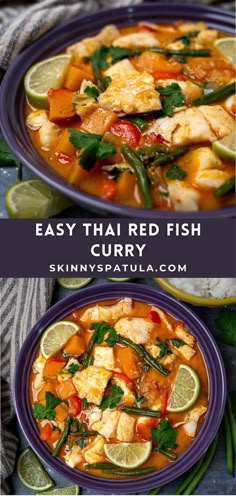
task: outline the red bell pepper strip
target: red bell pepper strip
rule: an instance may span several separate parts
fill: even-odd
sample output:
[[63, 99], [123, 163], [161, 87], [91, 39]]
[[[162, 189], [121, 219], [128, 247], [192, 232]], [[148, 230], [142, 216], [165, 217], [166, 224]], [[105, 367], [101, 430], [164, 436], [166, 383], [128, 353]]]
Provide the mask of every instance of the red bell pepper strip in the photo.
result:
[[132, 148], [136, 148], [138, 145], [141, 138], [141, 133], [137, 126], [131, 122], [124, 120], [118, 120], [118, 121], [114, 123], [111, 127], [110, 131], [117, 136], [119, 136], [122, 140], [122, 141], [128, 145]]
[[52, 426], [50, 422], [47, 422], [42, 428], [40, 432], [40, 439], [43, 441], [48, 441], [51, 436], [52, 432]]
[[69, 415], [73, 417], [75, 417], [79, 415], [81, 413], [82, 409], [82, 402], [80, 398], [76, 395], [73, 395], [68, 398], [69, 408]]
[[154, 310], [153, 310], [149, 312], [148, 317], [151, 321], [152, 319], [152, 322], [156, 323], [160, 323], [161, 321], [159, 314]]

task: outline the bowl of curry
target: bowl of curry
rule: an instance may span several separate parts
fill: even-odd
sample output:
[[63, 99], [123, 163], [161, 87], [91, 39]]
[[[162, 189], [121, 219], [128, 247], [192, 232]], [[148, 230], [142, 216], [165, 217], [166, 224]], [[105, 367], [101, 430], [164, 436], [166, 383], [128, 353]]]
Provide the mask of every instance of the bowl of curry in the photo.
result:
[[[224, 368], [220, 353], [209, 331], [193, 312], [173, 298], [149, 288], [135, 284], [114, 283], [112, 287], [108, 284], [82, 290], [63, 300], [50, 309], [33, 328], [22, 347], [15, 370], [14, 398], [17, 415], [22, 429], [33, 449], [44, 462], [67, 479], [82, 486], [102, 491], [121, 493], [138, 490], [143, 491], [164, 484], [178, 477], [194, 464], [209, 446], [219, 427], [224, 410], [226, 386]], [[54, 351], [50, 348], [48, 338], [53, 333]]]
[[[73, 20], [48, 33], [23, 52], [9, 70], [3, 82], [1, 93], [1, 126], [6, 139], [17, 155], [35, 174], [82, 206], [103, 214], [150, 217], [180, 216], [232, 216], [236, 199], [234, 195], [235, 175], [232, 158], [223, 158], [216, 153], [214, 143], [230, 135], [234, 130], [235, 102], [234, 92], [235, 70], [231, 61], [218, 50], [216, 43], [220, 38], [233, 35], [234, 19], [231, 13], [208, 7], [165, 4], [160, 3], [106, 10], [99, 19], [96, 14]], [[36, 99], [24, 89], [23, 80], [29, 82], [29, 69], [56, 56], [66, 56], [67, 63], [62, 72], [57, 74], [56, 82], [49, 83], [42, 98]], [[32, 88], [40, 86], [40, 70], [35, 72]]]

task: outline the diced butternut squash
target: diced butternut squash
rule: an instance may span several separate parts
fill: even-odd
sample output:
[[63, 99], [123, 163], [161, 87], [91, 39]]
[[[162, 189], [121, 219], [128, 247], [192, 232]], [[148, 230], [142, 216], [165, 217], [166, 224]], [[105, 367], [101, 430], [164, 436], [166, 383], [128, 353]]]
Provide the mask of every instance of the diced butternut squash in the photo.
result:
[[53, 358], [48, 358], [44, 369], [44, 377], [47, 378], [56, 378], [58, 371], [65, 367], [66, 363], [64, 360]]
[[67, 73], [64, 84], [64, 87], [70, 90], [75, 91], [80, 89], [81, 84], [84, 79], [89, 80], [93, 80], [93, 79], [92, 75], [79, 68], [74, 66], [70, 66]]
[[86, 349], [86, 344], [84, 340], [81, 336], [77, 335], [76, 335], [74, 336], [73, 336], [69, 339], [64, 348], [65, 352], [69, 355], [77, 356], [83, 354]]
[[45, 401], [45, 398], [46, 392], [51, 392], [54, 396], [55, 394], [55, 386], [51, 383], [47, 382], [40, 391], [37, 398], [39, 402], [41, 402]]
[[62, 153], [69, 156], [69, 157], [73, 157], [75, 155], [76, 151], [76, 149], [72, 144], [69, 139], [70, 137], [70, 132], [65, 128], [62, 133], [60, 137], [56, 148], [56, 152], [61, 153]]
[[131, 348], [127, 347], [117, 347], [116, 352], [116, 358], [118, 367], [120, 368], [129, 379], [135, 379], [139, 377], [140, 373], [137, 367], [137, 356], [133, 350]]
[[54, 430], [51, 435], [50, 438], [50, 445], [53, 446], [53, 444], [57, 442], [61, 436], [61, 432], [60, 434], [57, 430]]
[[78, 186], [83, 179], [89, 176], [89, 174], [83, 167], [79, 165], [78, 160], [77, 158], [73, 163], [68, 177], [68, 182], [73, 185]]
[[55, 418], [58, 422], [64, 422], [68, 414], [68, 409], [67, 405], [63, 404], [60, 404], [56, 406], [54, 410], [56, 415]]
[[111, 125], [117, 120], [117, 114], [114, 112], [110, 110], [101, 108], [97, 108], [87, 116], [84, 120], [82, 124], [81, 129], [86, 132], [98, 134], [103, 134], [110, 129]]
[[58, 385], [56, 389], [58, 397], [63, 400], [67, 400], [68, 398], [74, 394], [76, 394], [76, 391], [72, 382], [73, 381], [66, 381], [59, 384]]
[[168, 61], [164, 56], [157, 53], [145, 51], [138, 57], [133, 61], [133, 66], [140, 71], [146, 71], [150, 73], [157, 71], [162, 71], [164, 72], [169, 71], [178, 73], [182, 71], [182, 66], [178, 62]]
[[75, 107], [73, 104], [73, 100], [75, 93], [67, 89], [51, 89], [48, 91], [49, 109], [49, 117], [50, 121], [56, 121], [56, 122], [71, 118], [76, 115], [75, 111]]
[[128, 171], [123, 171], [120, 175], [117, 181], [117, 185], [118, 189], [117, 194], [117, 201], [121, 201], [120, 202], [129, 200], [129, 198], [133, 197], [134, 188], [136, 183], [136, 175], [134, 174], [129, 173]]

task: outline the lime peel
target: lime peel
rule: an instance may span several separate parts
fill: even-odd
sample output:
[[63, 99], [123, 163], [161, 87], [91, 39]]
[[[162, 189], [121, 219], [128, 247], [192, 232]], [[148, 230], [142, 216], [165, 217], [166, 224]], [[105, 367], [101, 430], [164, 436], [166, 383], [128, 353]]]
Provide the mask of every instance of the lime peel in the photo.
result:
[[189, 409], [197, 400], [199, 396], [200, 392], [200, 381], [198, 376], [194, 370], [190, 366], [183, 364], [181, 364], [178, 370], [172, 390], [168, 401], [167, 408], [167, 412], [174, 413], [183, 412]]
[[19, 478], [23, 485], [32, 490], [37, 491], [41, 491], [49, 489], [54, 486], [54, 483], [48, 474], [43, 467], [35, 454], [31, 448], [26, 448], [21, 454], [18, 460], [17, 465], [17, 474]]
[[58, 278], [57, 281], [60, 286], [66, 289], [79, 289], [86, 286], [87, 285], [92, 281], [92, 278]]
[[43, 357], [47, 359], [53, 355], [61, 349], [71, 337], [75, 335], [81, 328], [75, 323], [70, 321], [59, 321], [54, 323], [45, 330], [41, 339], [40, 344], [40, 350]]
[[234, 161], [236, 158], [236, 131], [233, 131], [233, 132], [226, 136], [220, 140], [218, 140], [213, 143], [212, 147], [215, 153], [225, 160], [229, 160]]
[[106, 456], [109, 461], [120, 467], [125, 468], [136, 468], [146, 462], [149, 457], [151, 453], [152, 447], [152, 441], [140, 443], [130, 443], [108, 444], [104, 444], [104, 451]]

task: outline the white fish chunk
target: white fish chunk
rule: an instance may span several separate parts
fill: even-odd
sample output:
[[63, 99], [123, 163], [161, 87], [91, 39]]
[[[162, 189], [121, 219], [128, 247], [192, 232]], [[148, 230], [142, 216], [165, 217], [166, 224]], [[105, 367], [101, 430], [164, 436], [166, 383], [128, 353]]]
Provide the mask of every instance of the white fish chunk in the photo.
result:
[[182, 356], [187, 360], [190, 361], [196, 353], [196, 350], [189, 346], [190, 345], [186, 345], [188, 344], [184, 345], [179, 348], [175, 348], [177, 353]]
[[39, 390], [44, 386], [45, 382], [45, 381], [43, 377], [40, 373], [37, 373], [35, 377], [33, 385], [34, 387], [34, 389]]
[[83, 451], [83, 456], [87, 463], [97, 463], [103, 461], [104, 457], [104, 448], [105, 440], [103, 437], [99, 435], [89, 445], [90, 446]]
[[47, 121], [43, 123], [43, 124], [39, 130], [39, 137], [41, 146], [46, 148], [50, 148], [51, 146], [55, 145], [59, 136], [61, 132], [61, 128], [53, 122]]
[[100, 405], [103, 397], [104, 392], [108, 382], [112, 375], [112, 373], [100, 367], [96, 367], [92, 365], [81, 371], [76, 373], [72, 379], [72, 381], [78, 393], [81, 398], [86, 398], [88, 402]]
[[124, 442], [132, 442], [134, 437], [134, 433], [135, 419], [131, 416], [125, 413], [126, 412], [121, 412], [120, 417], [118, 422], [116, 436], [119, 441]]
[[160, 318], [162, 324], [164, 323], [166, 327], [169, 331], [173, 331], [173, 327], [171, 323], [169, 321], [168, 317], [160, 308], [155, 306], [151, 306], [151, 311], [153, 311], [157, 312]]
[[175, 329], [175, 333], [178, 338], [182, 340], [187, 344], [192, 347], [196, 344], [196, 337], [191, 334], [190, 333], [184, 324], [185, 323], [179, 323]]
[[39, 355], [33, 363], [33, 370], [35, 373], [39, 373], [39, 374], [43, 375], [43, 372], [46, 364], [46, 360], [43, 356]]
[[[165, 367], [166, 367], [170, 368], [173, 364], [176, 359], [176, 357], [175, 353], [172, 352], [171, 354], [168, 354], [157, 360]], [[156, 358], [159, 356], [161, 349], [158, 345], [154, 344], [150, 345], [146, 345], [145, 347], [149, 353], [152, 357]]]
[[207, 121], [216, 137], [216, 139], [220, 139], [229, 134], [234, 130], [235, 123], [234, 118], [230, 115], [228, 113], [221, 105], [213, 105], [215, 106], [207, 105], [203, 105], [198, 107], [200, 111]]
[[72, 449], [66, 453], [65, 457], [64, 455], [64, 460], [66, 464], [72, 468], [74, 468], [82, 461], [82, 457], [81, 450], [78, 445], [73, 445]]
[[153, 322], [146, 318], [136, 317], [128, 317], [126, 318], [121, 318], [116, 322], [115, 327], [117, 333], [124, 337], [128, 338], [132, 341], [137, 344], [143, 344], [147, 342], [150, 338], [151, 333], [154, 327]]
[[115, 437], [116, 429], [121, 413], [119, 410], [113, 410], [107, 409], [103, 411], [101, 420], [97, 422], [93, 423], [93, 429], [103, 436], [108, 440], [111, 438]]
[[105, 76], [109, 76], [113, 79], [117, 77], [119, 78], [123, 76], [129, 74], [136, 73], [138, 72], [131, 63], [128, 58], [120, 61], [110, 66], [105, 72]]
[[133, 33], [118, 37], [115, 41], [112, 42], [113, 46], [116, 46], [128, 48], [148, 48], [157, 47], [161, 46], [155, 35], [151, 33], [145, 32], [141, 33]]
[[120, 34], [119, 30], [117, 29], [115, 25], [108, 25], [99, 32], [98, 35], [92, 37], [86, 38], [79, 42], [72, 45], [67, 48], [67, 52], [75, 55], [80, 58], [89, 56], [97, 49], [102, 45], [108, 45], [114, 41]]
[[95, 346], [94, 351], [94, 360], [93, 365], [97, 367], [102, 367], [106, 369], [107, 370], [114, 370], [115, 368], [115, 360], [114, 355], [113, 348], [109, 347]]
[[204, 22], [199, 22], [195, 23], [184, 23], [178, 26], [178, 28], [181, 32], [185, 34], [186, 33], [193, 31], [201, 31], [207, 29], [207, 24]]
[[127, 386], [127, 385], [124, 380], [123, 380], [118, 377], [113, 377], [112, 379], [112, 383], [115, 384], [121, 388], [124, 394], [123, 395], [121, 401], [122, 405], [129, 406], [133, 406], [135, 402], [135, 396], [133, 392]]
[[231, 177], [229, 172], [226, 171], [213, 169], [214, 170], [205, 170], [198, 173], [195, 179], [195, 184], [200, 187], [205, 189], [212, 188], [217, 188], [221, 186], [223, 184]]
[[156, 91], [154, 78], [146, 72], [135, 73], [127, 74], [118, 78], [113, 79], [111, 83], [105, 92], [101, 93], [98, 99], [100, 105], [105, 108], [110, 109], [116, 112], [131, 113], [140, 113], [153, 111], [161, 109], [161, 104], [158, 91]]
[[163, 79], [165, 80], [158, 79], [158, 86], [166, 87], [174, 83], [178, 84], [184, 96], [186, 101], [190, 101], [191, 99], [196, 98], [202, 95], [202, 89], [197, 85], [190, 81], [180, 81], [172, 79]]
[[90, 323], [94, 322], [115, 320], [124, 315], [128, 315], [132, 310], [132, 298], [124, 298], [114, 305], [106, 306], [101, 306], [98, 304], [85, 310], [80, 320], [85, 323]]
[[198, 211], [199, 207], [200, 193], [194, 189], [185, 185], [180, 183], [182, 182], [175, 180], [171, 180], [173, 181], [168, 181], [168, 191], [170, 200], [173, 206], [176, 211]]
[[89, 409], [85, 411], [82, 412], [84, 412], [86, 416], [86, 420], [88, 421], [89, 427], [90, 428], [92, 428], [93, 424], [98, 421], [101, 420], [102, 416], [102, 410], [97, 407], [92, 408], [94, 409]]
[[40, 129], [44, 123], [48, 121], [48, 118], [46, 110], [35, 110], [27, 115], [26, 120], [26, 124], [29, 129], [36, 130]]
[[207, 407], [201, 406], [195, 408], [189, 412], [185, 419], [185, 423], [183, 426], [183, 428], [188, 436], [193, 437], [195, 436], [198, 422], [201, 416], [206, 413], [207, 409]]
[[204, 44], [207, 43], [211, 43], [215, 41], [217, 39], [218, 35], [218, 31], [214, 29], [204, 29], [200, 31], [200, 33], [194, 39], [195, 42], [196, 40], [196, 43]]

